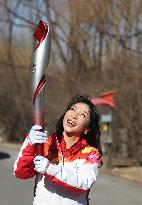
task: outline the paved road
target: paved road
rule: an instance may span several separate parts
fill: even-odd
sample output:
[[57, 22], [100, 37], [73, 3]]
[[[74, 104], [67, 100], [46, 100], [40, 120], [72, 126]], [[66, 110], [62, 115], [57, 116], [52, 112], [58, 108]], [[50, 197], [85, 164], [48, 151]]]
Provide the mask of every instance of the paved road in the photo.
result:
[[[94, 185], [91, 190], [90, 197], [90, 205], [142, 205], [142, 185], [124, 180], [119, 178], [113, 177], [100, 173], [100, 175], [97, 181]], [[12, 148], [10, 148], [0, 147], [0, 205], [32, 205], [33, 197], [32, 199], [33, 193], [34, 179], [28, 180], [19, 180], [13, 176], [12, 177], [13, 164], [16, 158], [17, 154], [18, 151]]]

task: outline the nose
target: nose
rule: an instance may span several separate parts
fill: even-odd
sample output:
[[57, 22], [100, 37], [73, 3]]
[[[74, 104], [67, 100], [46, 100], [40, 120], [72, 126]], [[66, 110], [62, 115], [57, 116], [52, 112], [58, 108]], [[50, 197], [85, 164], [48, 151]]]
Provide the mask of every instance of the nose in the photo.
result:
[[73, 119], [77, 119], [78, 118], [78, 114], [77, 113], [73, 113], [72, 116]]

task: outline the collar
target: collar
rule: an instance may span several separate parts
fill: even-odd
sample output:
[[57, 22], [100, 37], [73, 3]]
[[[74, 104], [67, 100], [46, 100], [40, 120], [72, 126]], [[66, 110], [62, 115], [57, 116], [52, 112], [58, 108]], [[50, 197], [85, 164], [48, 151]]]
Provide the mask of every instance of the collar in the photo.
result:
[[72, 146], [68, 149], [66, 149], [66, 143], [64, 139], [64, 137], [62, 134], [61, 145], [60, 143], [61, 149], [61, 150], [63, 154], [64, 158], [67, 154], [73, 155], [87, 144], [85, 139], [81, 139], [80, 141], [80, 139], [76, 142], [72, 144]]

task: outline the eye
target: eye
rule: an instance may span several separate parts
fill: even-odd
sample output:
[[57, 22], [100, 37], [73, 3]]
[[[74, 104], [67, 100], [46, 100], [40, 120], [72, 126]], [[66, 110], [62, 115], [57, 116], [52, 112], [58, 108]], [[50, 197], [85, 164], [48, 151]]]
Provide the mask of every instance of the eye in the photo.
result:
[[81, 115], [85, 118], [86, 118], [86, 115], [82, 113]]
[[75, 109], [76, 108], [72, 107], [69, 109], [75, 111]]

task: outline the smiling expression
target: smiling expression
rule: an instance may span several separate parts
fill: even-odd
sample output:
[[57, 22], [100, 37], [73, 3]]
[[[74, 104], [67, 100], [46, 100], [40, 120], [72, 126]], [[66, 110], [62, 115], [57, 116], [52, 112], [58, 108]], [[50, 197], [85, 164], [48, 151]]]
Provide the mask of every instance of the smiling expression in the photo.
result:
[[90, 113], [89, 106], [87, 104], [83, 103], [77, 103], [74, 105], [65, 113], [63, 121], [64, 132], [69, 135], [72, 135], [80, 137], [84, 132], [88, 130], [90, 121]]

